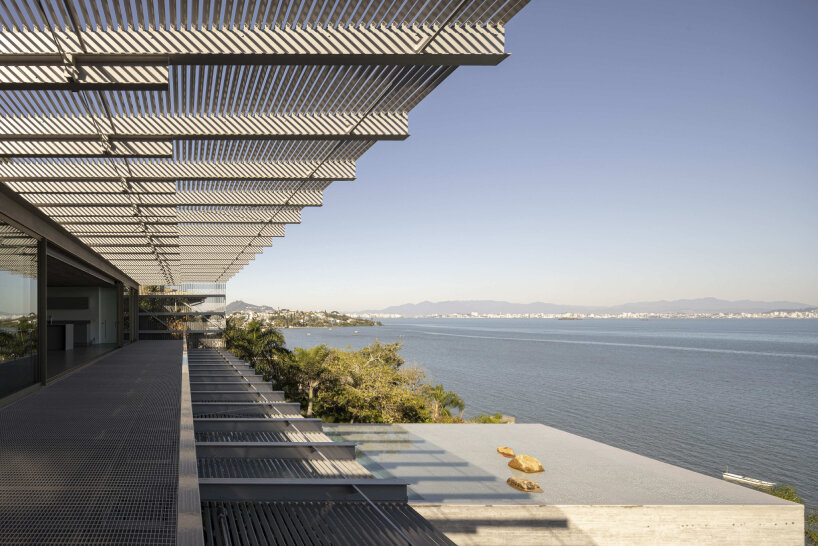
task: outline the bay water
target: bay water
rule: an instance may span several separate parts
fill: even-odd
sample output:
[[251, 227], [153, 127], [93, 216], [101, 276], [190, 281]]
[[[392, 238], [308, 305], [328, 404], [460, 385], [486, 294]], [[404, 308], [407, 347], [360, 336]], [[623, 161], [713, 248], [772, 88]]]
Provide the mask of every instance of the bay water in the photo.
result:
[[638, 320], [598, 319], [571, 321], [548, 319], [389, 319], [380, 327], [284, 329], [288, 347], [310, 347], [321, 343], [340, 348], [359, 348], [375, 341], [403, 343], [402, 354], [409, 364], [421, 365], [433, 381], [457, 392], [467, 403], [466, 416], [499, 412], [516, 417], [517, 421], [541, 423], [718, 478], [724, 470], [764, 480], [794, 485], [809, 506], [818, 506], [818, 320], [766, 319], [664, 319]]

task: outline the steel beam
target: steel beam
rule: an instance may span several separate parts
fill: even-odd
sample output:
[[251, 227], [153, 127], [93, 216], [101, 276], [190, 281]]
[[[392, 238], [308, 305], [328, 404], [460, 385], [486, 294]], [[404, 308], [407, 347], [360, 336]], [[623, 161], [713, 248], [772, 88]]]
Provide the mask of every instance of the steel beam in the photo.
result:
[[239, 374], [211, 373], [203, 373], [191, 377], [191, 382], [204, 383], [228, 383], [243, 384], [255, 382], [263, 382], [263, 376], [254, 374], [243, 376]]
[[[197, 457], [206, 458], [222, 457], [255, 459], [266, 458], [288, 458], [321, 459], [321, 454], [329, 459], [348, 460], [355, 460], [355, 442], [324, 442], [196, 442]], [[197, 404], [194, 404], [195, 413]]]
[[[178, 239], [188, 246], [209, 245], [214, 241], [201, 238], [220, 237], [229, 245], [234, 246], [241, 243], [243, 239], [253, 239], [257, 237], [285, 237], [285, 225], [277, 223], [269, 224], [247, 224], [240, 227], [220, 224], [205, 224], [198, 226], [179, 225], [170, 229], [153, 228], [143, 232], [138, 231], [114, 230], [103, 229], [94, 231], [84, 230], [76, 230], [71, 232], [83, 240], [106, 239], [116, 238], [117, 239], [142, 238], [149, 236], [156, 238], [171, 237]], [[152, 228], [149, 224], [145, 227]]]
[[362, 493], [372, 502], [407, 502], [407, 482], [399, 479], [349, 478], [337, 478], [308, 479], [274, 478], [240, 479], [236, 478], [200, 478], [198, 483], [202, 501], [219, 501], [244, 502], [250, 499], [257, 502], [278, 501], [363, 501]]
[[268, 220], [271, 216], [275, 215], [275, 222], [293, 224], [301, 222], [301, 207], [292, 206], [276, 207], [269, 207], [257, 206], [252, 208], [248, 207], [232, 210], [225, 207], [214, 210], [178, 210], [177, 217], [179, 222], [225, 222], [233, 224], [251, 223]]
[[9, 139], [0, 134], [0, 156], [27, 158], [37, 158], [54, 157], [58, 158], [87, 157], [99, 158], [104, 157], [137, 158], [173, 158], [173, 144], [169, 141], [146, 142], [123, 140], [110, 142], [108, 147], [100, 141], [99, 137], [93, 138], [86, 141], [60, 140], [39, 141], [28, 139]]
[[237, 382], [223, 382], [219, 383], [215, 382], [191, 382], [191, 389], [197, 391], [221, 391], [242, 386], [253, 389], [260, 392], [272, 392], [272, 384], [268, 382]]
[[[153, 218], [170, 219], [175, 221], [177, 209], [176, 205], [151, 205], [153, 206], [117, 204], [108, 206], [96, 206], [87, 210], [78, 209], [70, 206], [41, 207], [41, 211], [57, 221], [61, 222], [68, 219], [103, 218], [129, 219], [144, 218]], [[139, 212], [137, 216], [134, 211]]]
[[59, 29], [54, 32], [6, 30], [0, 45], [0, 62], [7, 64], [62, 64], [62, 57], [54, 53], [54, 35], [74, 57], [75, 63], [84, 66], [96, 64], [125, 63], [213, 64], [344, 65], [495, 65], [504, 59], [504, 29], [502, 25], [461, 25], [441, 28], [436, 25], [391, 25], [387, 27], [298, 27], [249, 28], [177, 29], [129, 29], [103, 30], [91, 28], [83, 29], [81, 44], [76, 34]]
[[[310, 206], [322, 206], [322, 191], [308, 191], [302, 190], [292, 192], [280, 191], [216, 192], [185, 192], [172, 195], [156, 194], [145, 194], [140, 196], [140, 207], [156, 205], [173, 207], [186, 205], [209, 206], [270, 206], [279, 205], [303, 207]], [[96, 207], [126, 207], [130, 212], [134, 205], [126, 195], [100, 194], [88, 194], [75, 196], [54, 194], [30, 194], [25, 196], [29, 202], [40, 207], [80, 208], [78, 215], [87, 215], [90, 209]]]
[[213, 371], [197, 370], [193, 380], [200, 382], [229, 382], [238, 381], [239, 383], [248, 382], [264, 382], [263, 376], [254, 372], [255, 371], [250, 368], [242, 372], [236, 370], [232, 371], [226, 370], [219, 371], [217, 370]]
[[261, 117], [256, 115], [184, 116], [155, 115], [125, 116], [113, 116], [110, 121], [85, 115], [69, 116], [0, 116], [0, 139], [32, 141], [65, 140], [100, 140], [97, 127], [101, 127], [112, 142], [183, 140], [402, 140], [408, 137], [408, 113], [375, 112], [371, 113], [318, 113], [308, 115], [283, 113]]
[[195, 223], [199, 224], [218, 223], [225, 223], [235, 225], [266, 223], [267, 219], [274, 215], [276, 223], [296, 224], [301, 222], [301, 207], [285, 206], [281, 207], [269, 206], [241, 206], [236, 208], [235, 212], [231, 212], [227, 207], [221, 207], [216, 210], [180, 210], [168, 209], [168, 214], [162, 216], [154, 214], [143, 214], [139, 217], [127, 216], [75, 216], [55, 214], [51, 216], [54, 220], [65, 226], [103, 225], [110, 226], [122, 226], [124, 230], [135, 224], [145, 223], [158, 226], [163, 225], [176, 225], [180, 223]]
[[132, 160], [126, 163], [97, 160], [42, 160], [21, 159], [0, 164], [0, 182], [51, 181], [118, 181], [124, 178], [130, 181], [173, 181], [179, 179], [208, 180], [355, 180], [355, 161], [304, 161], [270, 162], [259, 161], [249, 162], [196, 161], [144, 160]]
[[[295, 426], [299, 432], [322, 432], [322, 420], [312, 418], [296, 418], [292, 419], [278, 418], [235, 418], [231, 419], [205, 418], [194, 419], [194, 427], [196, 432], [285, 432], [292, 431]], [[195, 382], [199, 389], [207, 388], [211, 385], [219, 386], [224, 385], [228, 387], [236, 383], [209, 383]], [[193, 388], [194, 382], [191, 382], [191, 388]]]
[[257, 401], [261, 402], [268, 401], [274, 402], [281, 401], [285, 401], [283, 391], [265, 392], [246, 390], [237, 391], [223, 391], [219, 392], [205, 391], [191, 391], [191, 399], [194, 403], [198, 402], [239, 401]]
[[169, 76], [167, 66], [145, 66], [127, 64], [93, 65], [65, 65], [62, 58], [59, 64], [47, 64], [27, 65], [10, 64], [0, 65], [0, 90], [64, 90], [71, 91], [94, 90], [117, 91], [169, 91]]

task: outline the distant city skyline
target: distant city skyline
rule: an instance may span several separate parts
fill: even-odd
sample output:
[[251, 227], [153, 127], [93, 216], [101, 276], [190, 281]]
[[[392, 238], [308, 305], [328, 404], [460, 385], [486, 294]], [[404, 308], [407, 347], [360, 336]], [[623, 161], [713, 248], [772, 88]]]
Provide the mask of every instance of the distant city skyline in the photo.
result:
[[460, 68], [409, 116], [412, 136], [404, 143], [379, 143], [359, 162], [358, 181], [335, 183], [326, 193], [323, 209], [303, 211], [303, 220], [228, 284], [228, 299], [293, 308], [377, 309], [409, 302], [478, 299], [602, 306], [629, 302], [708, 297], [818, 303], [818, 183], [818, 74], [813, 65], [818, 48], [818, 2], [616, 2], [531, 3], [509, 26], [508, 59], [495, 68]]

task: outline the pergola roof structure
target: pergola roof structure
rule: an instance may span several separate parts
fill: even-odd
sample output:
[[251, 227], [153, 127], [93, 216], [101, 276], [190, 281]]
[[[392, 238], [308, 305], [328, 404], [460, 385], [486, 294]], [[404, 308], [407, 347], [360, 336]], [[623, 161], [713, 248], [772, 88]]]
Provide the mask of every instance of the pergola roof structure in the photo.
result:
[[332, 181], [355, 179], [355, 161], [377, 141], [408, 138], [408, 112], [460, 65], [495, 65], [504, 58], [504, 26], [529, 0], [6, 0], [0, 6], [0, 179], [142, 285], [227, 281], [283, 232], [286, 224], [299, 222], [302, 208], [321, 205], [323, 192]]

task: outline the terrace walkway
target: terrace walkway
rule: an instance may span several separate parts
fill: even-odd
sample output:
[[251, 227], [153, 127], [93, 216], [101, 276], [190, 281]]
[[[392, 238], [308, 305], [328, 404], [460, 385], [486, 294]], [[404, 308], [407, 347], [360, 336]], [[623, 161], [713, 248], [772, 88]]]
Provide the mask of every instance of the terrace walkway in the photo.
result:
[[176, 544], [176, 534], [182, 341], [152, 341], [129, 345], [64, 378], [0, 410], [0, 544]]
[[376, 478], [355, 460], [355, 443], [333, 442], [323, 433], [321, 420], [302, 418], [297, 404], [289, 403], [245, 363], [220, 350], [191, 350], [188, 364], [181, 341], [143, 341], [131, 344], [0, 410], [0, 544], [205, 544], [232, 546], [244, 544], [452, 545], [451, 541], [408, 505], [405, 481]]

